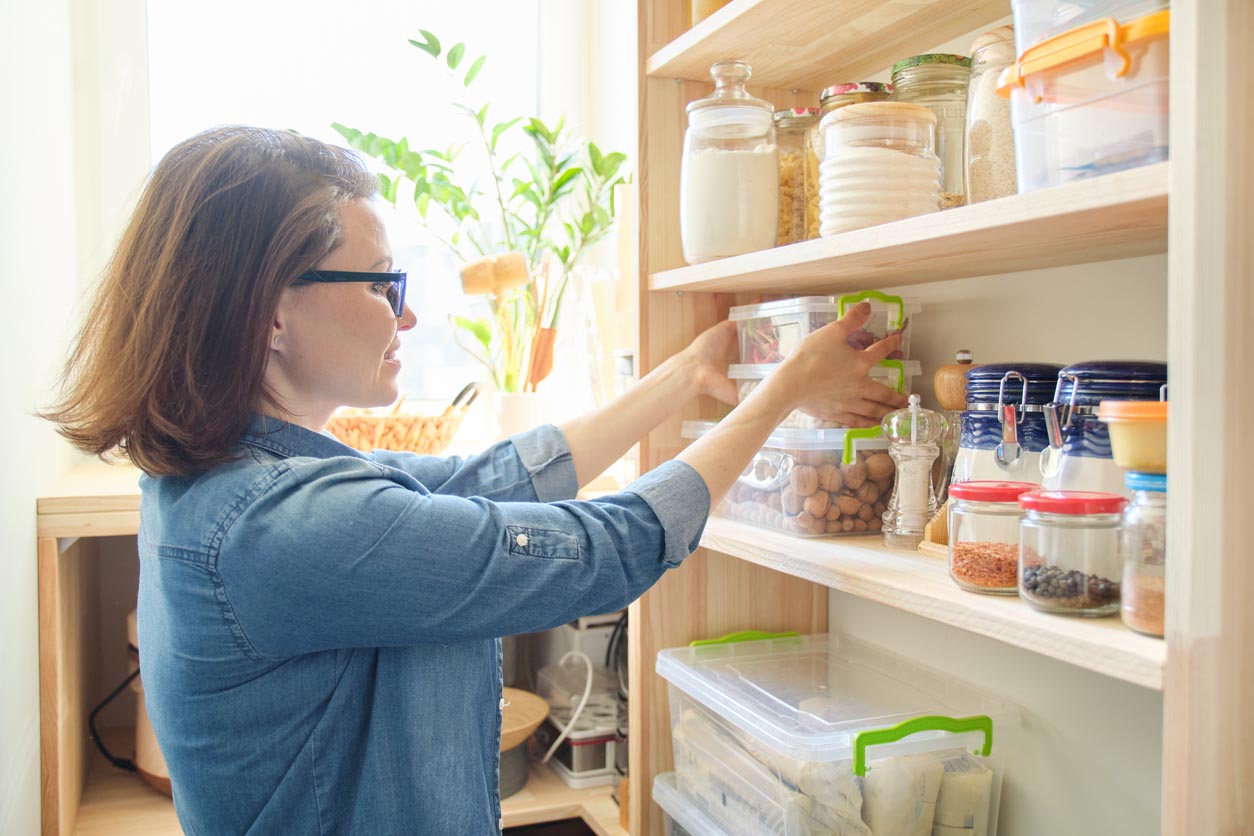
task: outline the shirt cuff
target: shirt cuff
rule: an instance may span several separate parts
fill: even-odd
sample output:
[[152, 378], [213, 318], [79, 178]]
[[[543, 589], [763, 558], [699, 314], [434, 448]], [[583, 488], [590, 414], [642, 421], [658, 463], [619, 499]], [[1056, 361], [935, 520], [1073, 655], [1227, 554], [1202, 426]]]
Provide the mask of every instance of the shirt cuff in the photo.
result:
[[579, 486], [571, 451], [563, 433], [555, 425], [544, 425], [527, 432], [511, 436], [510, 440], [531, 479], [538, 501], [547, 502], [574, 499], [578, 492]]
[[669, 566], [675, 566], [697, 549], [710, 512], [711, 498], [708, 487], [698, 472], [685, 462], [672, 460], [660, 465], [629, 484], [624, 490], [637, 495], [647, 503], [663, 527], [665, 537], [663, 562]]

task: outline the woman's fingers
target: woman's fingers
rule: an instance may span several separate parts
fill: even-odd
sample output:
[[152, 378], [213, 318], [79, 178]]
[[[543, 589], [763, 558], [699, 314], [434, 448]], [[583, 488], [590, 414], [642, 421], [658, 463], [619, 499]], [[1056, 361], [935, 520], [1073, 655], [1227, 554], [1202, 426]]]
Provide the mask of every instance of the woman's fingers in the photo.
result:
[[903, 408], [909, 403], [907, 396], [872, 379], [868, 378], [860, 394], [865, 399], [888, 408], [884, 411]]
[[873, 365], [887, 359], [890, 354], [900, 348], [902, 339], [900, 334], [892, 334], [866, 348], [862, 353], [869, 359]]
[[830, 419], [846, 427], [855, 428], [869, 428], [879, 426], [879, 421], [862, 415], [858, 415], [851, 413], [844, 412], [836, 414]]

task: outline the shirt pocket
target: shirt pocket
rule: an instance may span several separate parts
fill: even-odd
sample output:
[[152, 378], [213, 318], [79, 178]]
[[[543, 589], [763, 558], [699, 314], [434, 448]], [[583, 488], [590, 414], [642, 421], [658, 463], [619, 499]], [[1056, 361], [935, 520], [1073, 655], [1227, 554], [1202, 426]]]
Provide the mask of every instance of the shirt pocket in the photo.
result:
[[580, 556], [579, 537], [565, 532], [548, 529], [507, 525], [505, 529], [508, 554], [551, 559], [579, 560]]

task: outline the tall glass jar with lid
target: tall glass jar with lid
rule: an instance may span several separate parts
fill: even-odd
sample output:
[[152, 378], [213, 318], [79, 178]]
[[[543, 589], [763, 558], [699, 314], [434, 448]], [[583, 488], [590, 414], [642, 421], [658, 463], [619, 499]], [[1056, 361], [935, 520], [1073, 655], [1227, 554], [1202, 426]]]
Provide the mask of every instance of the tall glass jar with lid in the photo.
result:
[[819, 165], [823, 159], [824, 151], [819, 119], [831, 112], [847, 105], [888, 100], [891, 94], [891, 85], [875, 82], [854, 82], [829, 86], [821, 91], [819, 118], [809, 130], [807, 138], [806, 170], [807, 204], [812, 210], [807, 220], [806, 240], [820, 237], [819, 207]]
[[971, 73], [971, 59], [965, 56], [944, 54], [924, 54], [901, 60], [892, 69], [893, 100], [925, 106], [936, 116], [936, 144], [942, 167], [941, 209], [965, 204], [964, 180], [965, 174], [964, 136], [966, 128], [967, 91]]
[[1013, 26], [1003, 26], [982, 35], [973, 42], [967, 106], [965, 145], [965, 176], [967, 203], [976, 203], [1017, 193], [1014, 144], [1009, 99], [998, 95], [997, 84], [1001, 71], [1015, 62]]
[[779, 162], [771, 103], [750, 96], [744, 87], [751, 75], [750, 66], [737, 60], [714, 63], [710, 71], [717, 87], [711, 96], [689, 103], [687, 109], [689, 121], [681, 164], [680, 205], [681, 238], [685, 260], [692, 264], [773, 247], [778, 228]]
[[805, 240], [808, 216], [811, 212], [815, 215], [814, 222], [817, 227], [817, 183], [813, 189], [816, 199], [811, 210], [807, 195], [811, 190], [807, 181], [808, 167], [805, 163], [807, 135], [812, 126], [818, 125], [818, 108], [793, 108], [774, 113], [779, 151], [780, 179], [778, 246]]

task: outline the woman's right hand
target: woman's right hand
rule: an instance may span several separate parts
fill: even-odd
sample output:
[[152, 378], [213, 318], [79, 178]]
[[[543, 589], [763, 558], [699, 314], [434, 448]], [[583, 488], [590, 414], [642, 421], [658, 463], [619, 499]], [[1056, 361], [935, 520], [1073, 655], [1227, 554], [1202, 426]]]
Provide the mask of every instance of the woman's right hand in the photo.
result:
[[776, 373], [791, 394], [793, 408], [820, 419], [860, 428], [878, 426], [884, 414], [907, 405], [906, 397], [869, 377], [870, 369], [900, 347], [901, 336], [892, 335], [860, 351], [847, 345], [847, 338], [865, 324], [871, 313], [871, 306], [864, 302], [850, 309], [839, 321], [830, 324], [809, 335], [783, 363]]

